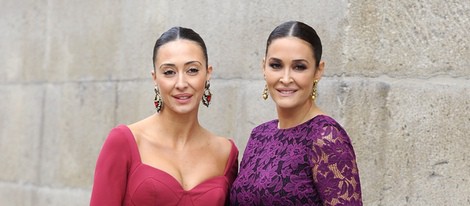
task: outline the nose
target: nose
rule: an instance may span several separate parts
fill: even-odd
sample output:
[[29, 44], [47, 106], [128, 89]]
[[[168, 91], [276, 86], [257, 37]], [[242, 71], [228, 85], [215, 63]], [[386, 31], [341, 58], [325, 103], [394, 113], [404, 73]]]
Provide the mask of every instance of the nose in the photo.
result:
[[184, 72], [180, 72], [178, 75], [176, 85], [175, 84], [176, 89], [181, 90], [185, 89], [188, 86], [186, 78], [184, 74]]
[[293, 81], [290, 75], [290, 69], [286, 68], [285, 67], [284, 72], [283, 76], [280, 78], [280, 82], [284, 84], [288, 84], [292, 82]]

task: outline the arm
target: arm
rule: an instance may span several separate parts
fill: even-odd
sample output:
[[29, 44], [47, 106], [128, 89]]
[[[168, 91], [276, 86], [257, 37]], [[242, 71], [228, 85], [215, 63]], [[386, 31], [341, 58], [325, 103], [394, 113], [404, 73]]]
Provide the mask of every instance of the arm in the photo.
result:
[[[234, 160], [232, 165], [227, 175], [229, 182], [229, 191], [233, 183], [238, 175], [238, 158], [239, 157], [235, 157], [235, 160]], [[238, 156], [238, 152], [235, 154]]]
[[120, 206], [123, 202], [125, 194], [127, 182], [127, 176], [130, 163], [130, 154], [129, 145], [125, 136], [118, 128], [114, 128], [108, 136], [102, 148], [98, 158], [95, 171], [94, 180], [90, 204], [91, 206], [112, 205]]
[[344, 130], [338, 125], [328, 125], [323, 128], [322, 136], [313, 142], [312, 153], [312, 162], [313, 178], [316, 185], [316, 188], [323, 202], [323, 205], [362, 205], [361, 189], [358, 170], [354, 151], [348, 136]]
[[230, 152], [230, 156], [229, 158], [231, 166], [229, 166], [228, 171], [226, 171], [227, 174], [226, 175], [228, 179], [229, 183], [229, 185], [226, 198], [225, 205], [230, 205], [230, 191], [233, 184], [238, 174], [238, 158], [239, 152], [237, 148], [232, 140], [230, 140], [230, 141], [232, 145], [232, 151]]

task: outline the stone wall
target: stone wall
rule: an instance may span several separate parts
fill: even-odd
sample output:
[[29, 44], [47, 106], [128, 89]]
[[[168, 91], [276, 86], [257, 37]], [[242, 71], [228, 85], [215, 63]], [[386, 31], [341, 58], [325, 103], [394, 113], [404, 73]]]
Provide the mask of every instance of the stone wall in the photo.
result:
[[93, 1], [89, 0], [69, 1], [0, 0], [0, 99], [0, 205], [88, 205], [95, 163], [102, 144], [109, 130], [117, 124], [130, 124], [153, 113], [153, 85], [150, 74], [152, 67], [152, 51], [155, 40], [165, 30], [176, 25], [194, 28], [204, 38], [209, 50], [209, 63], [214, 66], [212, 85], [214, 96], [211, 108], [201, 108], [201, 123], [218, 134], [234, 138], [242, 153], [252, 127], [276, 116], [272, 101], [262, 101], [261, 94], [264, 84], [260, 66], [267, 36], [276, 25], [287, 20], [300, 20], [315, 27], [323, 41], [326, 73], [319, 85], [319, 105], [344, 126], [350, 135], [356, 151], [361, 176], [364, 205], [470, 205], [470, 56], [470, 0], [438, 1], [389, 0], [385, 1], [358, 0], [346, 1], [279, 0], [265, 1], [226, 1], [212, 0], [201, 2], [185, 0], [169, 1]]

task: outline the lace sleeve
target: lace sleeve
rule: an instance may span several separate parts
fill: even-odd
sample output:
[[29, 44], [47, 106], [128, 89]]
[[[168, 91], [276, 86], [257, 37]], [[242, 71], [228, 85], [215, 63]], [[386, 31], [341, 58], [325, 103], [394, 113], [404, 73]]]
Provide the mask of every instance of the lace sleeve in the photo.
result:
[[339, 126], [334, 125], [324, 126], [323, 129], [322, 136], [314, 141], [312, 149], [313, 153], [311, 160], [313, 164], [313, 178], [323, 203], [323, 205], [362, 205], [362, 200], [359, 176], [355, 154], [347, 133]]

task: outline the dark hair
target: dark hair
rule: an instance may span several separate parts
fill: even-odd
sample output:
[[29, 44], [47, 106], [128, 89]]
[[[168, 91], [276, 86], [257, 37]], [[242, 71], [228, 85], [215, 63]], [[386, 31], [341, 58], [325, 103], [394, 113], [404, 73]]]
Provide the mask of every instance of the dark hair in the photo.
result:
[[314, 29], [308, 25], [302, 22], [296, 21], [290, 21], [283, 23], [276, 27], [271, 33], [268, 38], [267, 43], [265, 56], [267, 54], [268, 48], [272, 42], [276, 39], [286, 37], [290, 37], [290, 36], [299, 38], [307, 42], [311, 45], [314, 56], [316, 62], [316, 66], [318, 66], [321, 58], [322, 52], [322, 46], [321, 41], [319, 37]]
[[174, 41], [180, 39], [185, 39], [190, 40], [195, 42], [201, 47], [204, 54], [205, 59], [206, 63], [206, 69], [208, 64], [208, 60], [207, 49], [203, 39], [202, 39], [198, 33], [189, 28], [179, 27], [172, 27], [161, 35], [157, 40], [154, 47], [153, 54], [153, 65], [155, 70], [155, 63], [158, 50], [161, 46], [169, 42]]

